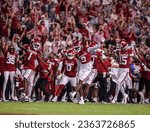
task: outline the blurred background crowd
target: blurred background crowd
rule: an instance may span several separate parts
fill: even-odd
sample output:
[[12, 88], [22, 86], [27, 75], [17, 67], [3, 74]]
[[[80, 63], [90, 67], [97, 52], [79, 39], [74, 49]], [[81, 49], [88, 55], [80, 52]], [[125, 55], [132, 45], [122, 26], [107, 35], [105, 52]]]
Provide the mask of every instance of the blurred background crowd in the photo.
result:
[[[36, 35], [41, 38], [42, 46], [44, 50], [48, 50], [47, 46], [52, 48], [53, 52], [56, 54], [61, 50], [73, 45], [73, 41], [76, 39], [81, 40], [92, 40], [99, 41], [99, 39], [104, 38], [106, 48], [110, 45], [115, 45], [117, 39], [125, 38], [127, 42], [138, 45], [142, 43], [146, 43], [146, 45], [150, 46], [150, 42], [149, 38], [150, 34], [150, 11], [149, 7], [150, 3], [149, 0], [0, 0], [0, 8], [1, 12], [0, 17], [0, 37], [5, 37], [6, 41], [10, 41], [14, 44], [18, 35], [22, 40], [23, 44], [30, 43], [31, 37], [32, 35]], [[17, 46], [15, 50], [19, 50]]]

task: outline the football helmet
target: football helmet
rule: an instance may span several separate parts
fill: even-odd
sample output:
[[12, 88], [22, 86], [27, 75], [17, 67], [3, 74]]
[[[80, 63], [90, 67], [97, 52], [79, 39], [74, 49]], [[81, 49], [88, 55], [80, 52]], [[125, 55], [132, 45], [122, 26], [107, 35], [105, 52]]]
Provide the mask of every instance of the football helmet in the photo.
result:
[[128, 43], [124, 40], [126, 39], [122, 39], [120, 42], [121, 49], [126, 49], [128, 45]]
[[74, 49], [76, 52], [80, 52], [83, 47], [82, 41], [75, 41], [74, 44]]
[[40, 42], [39, 38], [33, 38], [31, 41], [31, 46], [34, 50], [38, 51], [36, 50], [39, 50], [41, 45]]
[[75, 55], [74, 50], [71, 49], [67, 51], [67, 58], [71, 60], [72, 59], [73, 59]]

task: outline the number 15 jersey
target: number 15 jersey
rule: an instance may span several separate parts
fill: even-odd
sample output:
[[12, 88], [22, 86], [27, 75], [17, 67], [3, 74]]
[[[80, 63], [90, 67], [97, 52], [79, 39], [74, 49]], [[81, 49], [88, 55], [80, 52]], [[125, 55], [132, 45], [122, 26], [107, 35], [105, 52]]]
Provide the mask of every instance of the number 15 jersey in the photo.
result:
[[122, 68], [129, 68], [132, 60], [131, 59], [132, 55], [133, 57], [133, 51], [130, 49], [125, 49], [127, 50], [123, 50], [119, 52], [119, 67]]

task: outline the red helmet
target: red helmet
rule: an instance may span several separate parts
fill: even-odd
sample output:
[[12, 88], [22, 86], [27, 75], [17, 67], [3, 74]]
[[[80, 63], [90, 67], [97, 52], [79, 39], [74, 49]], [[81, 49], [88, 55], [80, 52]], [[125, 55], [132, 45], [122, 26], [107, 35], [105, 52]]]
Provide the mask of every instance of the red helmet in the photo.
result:
[[31, 45], [34, 50], [39, 50], [41, 45], [40, 42], [39, 38], [33, 38], [31, 41]]
[[121, 48], [124, 49], [128, 46], [127, 41], [126, 43], [125, 39], [122, 39], [120, 42]]
[[74, 50], [72, 49], [71, 49], [67, 51], [67, 58], [70, 59], [70, 60], [74, 58], [75, 54]]
[[82, 41], [75, 41], [74, 44], [74, 48], [76, 52], [82, 51], [81, 50], [83, 46]]

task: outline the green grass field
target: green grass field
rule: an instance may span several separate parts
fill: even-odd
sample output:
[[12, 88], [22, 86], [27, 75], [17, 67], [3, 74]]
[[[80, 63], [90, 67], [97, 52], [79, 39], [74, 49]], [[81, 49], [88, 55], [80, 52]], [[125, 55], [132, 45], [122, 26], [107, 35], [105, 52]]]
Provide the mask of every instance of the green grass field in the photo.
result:
[[15, 102], [0, 102], [0, 113], [1, 115], [14, 114], [26, 114], [30, 115], [34, 114], [41, 115], [150, 115], [150, 105], [148, 104], [125, 104], [127, 105], [121, 104], [110, 104], [92, 103], [88, 103], [84, 105], [82, 105], [71, 103], [58, 103], [40, 102], [27, 103]]

